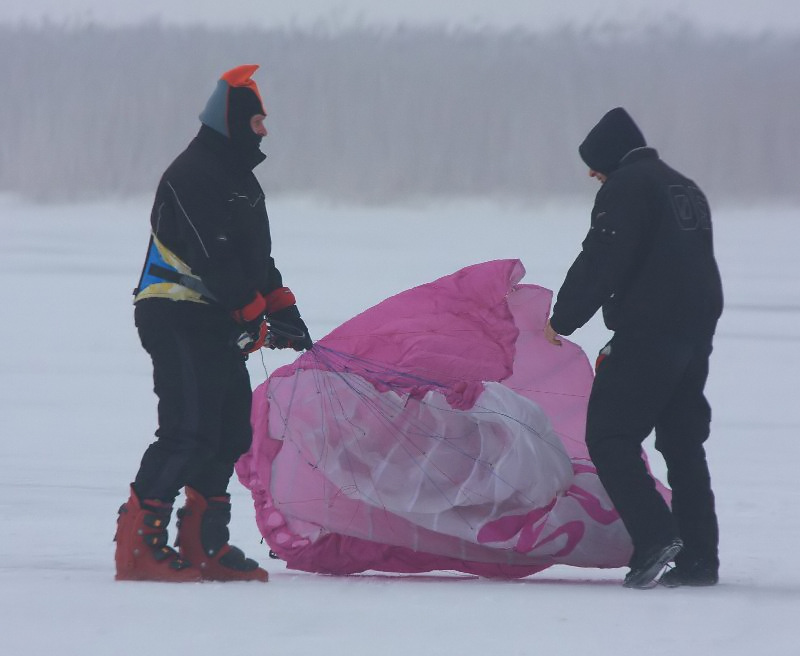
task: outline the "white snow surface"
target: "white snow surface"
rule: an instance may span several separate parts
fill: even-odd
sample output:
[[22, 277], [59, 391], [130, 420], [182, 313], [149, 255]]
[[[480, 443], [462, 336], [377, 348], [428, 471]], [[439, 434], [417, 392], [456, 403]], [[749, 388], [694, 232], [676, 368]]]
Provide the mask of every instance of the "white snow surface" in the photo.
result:
[[[0, 295], [4, 308], [0, 331], [0, 653], [8, 656], [186, 654], [201, 656], [269, 654], [513, 656], [530, 654], [787, 656], [800, 654], [795, 622], [800, 613], [798, 456], [800, 435], [796, 386], [800, 369], [800, 274], [796, 265], [800, 208], [718, 208], [715, 217], [717, 251], [728, 303], [718, 331], [707, 392], [714, 411], [709, 453], [721, 527], [721, 583], [714, 588], [637, 591], [620, 587], [625, 571], [555, 567], [521, 581], [486, 580], [450, 572], [408, 576], [368, 574], [341, 578], [294, 572], [271, 560], [257, 530], [249, 493], [234, 479], [232, 541], [270, 569], [270, 583], [193, 584], [115, 583], [112, 536], [117, 512], [155, 428], [156, 407], [149, 360], [139, 344], [132, 319], [131, 291], [138, 277], [148, 237], [149, 199], [70, 206], [40, 206], [0, 197]], [[480, 261], [517, 256], [527, 265], [527, 281], [557, 290], [584, 237], [592, 196], [526, 208], [479, 202], [404, 208], [354, 208], [283, 198], [269, 203], [275, 257], [315, 337], [321, 337], [343, 321], [392, 294]], [[609, 336], [597, 318], [572, 337], [592, 357]], [[249, 361], [253, 387], [291, 355], [267, 352]], [[663, 478], [663, 466], [649, 439], [647, 445], [655, 471]]]

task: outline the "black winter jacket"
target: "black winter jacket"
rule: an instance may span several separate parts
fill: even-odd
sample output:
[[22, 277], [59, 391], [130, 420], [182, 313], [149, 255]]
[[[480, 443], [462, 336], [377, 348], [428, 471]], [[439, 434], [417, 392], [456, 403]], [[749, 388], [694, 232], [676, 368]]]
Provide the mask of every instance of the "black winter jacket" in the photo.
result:
[[265, 158], [257, 149], [246, 158], [234, 147], [232, 141], [203, 125], [198, 134], [165, 171], [158, 186], [151, 216], [152, 233], [161, 243], [184, 262], [212, 294], [217, 304], [228, 311], [242, 307], [254, 299], [256, 291], [266, 294], [282, 286], [282, 279], [271, 255], [271, 236], [263, 191], [251, 169]]
[[624, 158], [617, 169], [610, 174], [597, 195], [591, 217], [591, 227], [582, 245], [582, 251], [572, 265], [558, 294], [551, 321], [552, 328], [559, 334], [569, 335], [584, 324], [602, 307], [606, 326], [613, 331], [648, 331], [708, 338], [713, 335], [723, 304], [721, 281], [713, 250], [711, 215], [707, 200], [696, 184], [665, 164], [653, 148], [637, 148]]

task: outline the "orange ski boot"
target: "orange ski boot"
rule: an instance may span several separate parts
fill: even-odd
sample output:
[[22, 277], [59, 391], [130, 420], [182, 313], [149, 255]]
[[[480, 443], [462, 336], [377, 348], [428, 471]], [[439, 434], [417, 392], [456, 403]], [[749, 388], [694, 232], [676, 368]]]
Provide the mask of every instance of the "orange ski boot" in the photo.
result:
[[170, 504], [157, 500], [148, 500], [140, 501], [132, 487], [129, 500], [120, 507], [115, 538], [116, 546], [115, 556], [116, 568], [116, 580], [157, 581], [162, 582], [196, 582], [202, 580], [200, 571], [178, 556], [174, 549], [167, 546], [168, 538], [167, 529], [172, 509]]
[[230, 495], [206, 498], [191, 487], [185, 486], [186, 505], [177, 511], [178, 521], [178, 534], [176, 544], [179, 548], [180, 555], [198, 568], [203, 579], [211, 581], [268, 581], [268, 572], [261, 568], [255, 560], [247, 558], [239, 548], [227, 544], [230, 536], [228, 527], [231, 517]]

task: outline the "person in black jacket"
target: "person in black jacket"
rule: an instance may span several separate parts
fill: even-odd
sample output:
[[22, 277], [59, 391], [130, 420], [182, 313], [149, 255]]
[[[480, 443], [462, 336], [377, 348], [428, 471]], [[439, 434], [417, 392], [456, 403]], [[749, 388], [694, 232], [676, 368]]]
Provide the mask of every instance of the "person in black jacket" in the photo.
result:
[[[592, 212], [590, 230], [561, 287], [544, 335], [554, 344], [559, 344], [558, 335], [570, 335], [602, 308], [605, 324], [615, 334], [601, 351], [588, 407], [586, 442], [600, 478], [631, 537], [634, 548], [624, 585], [636, 588], [651, 587], [668, 561], [676, 565], [660, 578], [665, 585], [709, 585], [718, 582], [718, 526], [704, 444], [709, 435], [711, 411], [704, 394], [714, 333], [723, 305], [721, 281], [713, 250], [711, 215], [706, 197], [695, 183], [666, 165], [646, 142], [638, 127], [623, 108], [610, 110], [589, 133], [579, 149], [581, 157], [601, 184]], [[658, 492], [641, 456], [641, 444], [654, 428], [657, 448], [664, 457], [672, 490], [671, 509]]]
[[[135, 294], [135, 321], [142, 344], [152, 358], [155, 390], [159, 400], [157, 439], [146, 449], [126, 503], [120, 509], [116, 538], [116, 579], [127, 580], [193, 581], [198, 580], [268, 580], [267, 572], [229, 543], [230, 499], [227, 490], [236, 460], [251, 446], [251, 387], [245, 363], [248, 354], [264, 346], [302, 350], [312, 347], [310, 335], [272, 257], [270, 230], [263, 191], [252, 171], [265, 157], [258, 148], [265, 133], [262, 98], [252, 76], [258, 66], [248, 64], [224, 73], [200, 117], [202, 125], [196, 137], [165, 171], [157, 188], [151, 216], [151, 236], [144, 267]], [[178, 554], [167, 545], [167, 528], [173, 504], [181, 488], [185, 488], [186, 505], [178, 511]]]

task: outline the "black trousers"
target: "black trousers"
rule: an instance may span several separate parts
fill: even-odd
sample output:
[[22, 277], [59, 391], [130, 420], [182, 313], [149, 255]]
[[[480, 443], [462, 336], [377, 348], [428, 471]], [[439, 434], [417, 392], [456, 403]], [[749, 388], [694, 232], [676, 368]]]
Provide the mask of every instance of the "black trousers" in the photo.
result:
[[[704, 446], [710, 431], [711, 409], [704, 395], [712, 347], [711, 338], [695, 339], [670, 335], [616, 334], [610, 343], [611, 354], [599, 364], [589, 401], [587, 421], [587, 445], [600, 479], [619, 513], [633, 541], [632, 567], [652, 549], [675, 537], [683, 539], [684, 549], [676, 562], [702, 559], [718, 564], [718, 527], [714, 500]], [[655, 447], [665, 458], [672, 495], [671, 510], [657, 491], [641, 456], [641, 444], [653, 429], [656, 435]]]
[[140, 499], [151, 498], [173, 502], [181, 487], [189, 485], [207, 497], [225, 494], [237, 459], [250, 448], [252, 437], [250, 414], [252, 394], [244, 357], [232, 341], [235, 324], [220, 311], [193, 302], [179, 302], [163, 299], [148, 299], [138, 303], [135, 309], [135, 321], [143, 347], [151, 355], [154, 375], [154, 390], [158, 398], [158, 419], [157, 440], [146, 449], [133, 485]]

